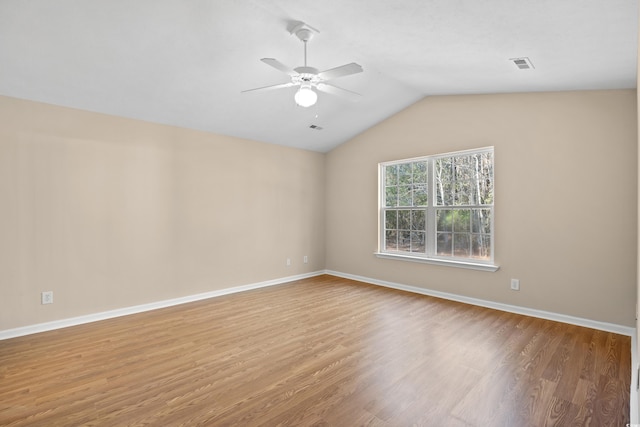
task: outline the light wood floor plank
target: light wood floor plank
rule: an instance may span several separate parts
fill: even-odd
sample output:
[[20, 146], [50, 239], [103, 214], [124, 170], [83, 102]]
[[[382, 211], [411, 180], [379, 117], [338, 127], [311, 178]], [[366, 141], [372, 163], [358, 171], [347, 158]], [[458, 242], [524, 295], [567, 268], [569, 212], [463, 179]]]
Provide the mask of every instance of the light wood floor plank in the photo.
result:
[[543, 426], [548, 425], [623, 426], [629, 422], [630, 337], [378, 287], [331, 276], [322, 276], [286, 284], [29, 336], [0, 341], [0, 425], [17, 426], [83, 425], [118, 426], [126, 425], [359, 426]]

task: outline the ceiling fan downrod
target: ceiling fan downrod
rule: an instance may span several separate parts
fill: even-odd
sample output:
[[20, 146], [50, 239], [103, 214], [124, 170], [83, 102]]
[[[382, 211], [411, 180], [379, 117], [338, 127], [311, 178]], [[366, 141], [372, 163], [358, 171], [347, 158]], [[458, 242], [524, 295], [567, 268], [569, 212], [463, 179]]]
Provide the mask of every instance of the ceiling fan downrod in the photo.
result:
[[303, 42], [304, 46], [304, 67], [307, 67], [307, 42], [312, 39], [313, 35], [313, 31], [309, 28], [302, 22], [295, 30], [295, 34], [297, 38]]
[[304, 45], [304, 67], [307, 67], [307, 41], [305, 40], [303, 41]]

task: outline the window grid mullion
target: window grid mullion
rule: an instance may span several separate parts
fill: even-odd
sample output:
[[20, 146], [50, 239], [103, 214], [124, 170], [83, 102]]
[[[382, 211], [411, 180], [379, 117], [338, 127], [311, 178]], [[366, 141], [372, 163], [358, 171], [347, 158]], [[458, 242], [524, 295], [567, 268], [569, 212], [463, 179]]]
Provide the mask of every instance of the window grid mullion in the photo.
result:
[[434, 159], [429, 159], [427, 163], [427, 171], [428, 177], [427, 181], [428, 189], [428, 201], [425, 214], [426, 236], [426, 254], [430, 257], [434, 256], [436, 252], [436, 225], [435, 214], [436, 192]]

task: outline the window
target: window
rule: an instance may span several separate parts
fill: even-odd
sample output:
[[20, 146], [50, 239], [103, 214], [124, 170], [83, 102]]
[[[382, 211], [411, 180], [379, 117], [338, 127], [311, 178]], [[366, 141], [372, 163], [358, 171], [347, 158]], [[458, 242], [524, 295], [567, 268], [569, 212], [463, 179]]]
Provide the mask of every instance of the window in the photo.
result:
[[472, 267], [486, 265], [486, 269], [495, 271], [497, 267], [493, 266], [493, 241], [494, 170], [493, 147], [390, 162], [380, 163], [380, 228], [379, 255], [421, 260], [426, 262], [449, 263]]

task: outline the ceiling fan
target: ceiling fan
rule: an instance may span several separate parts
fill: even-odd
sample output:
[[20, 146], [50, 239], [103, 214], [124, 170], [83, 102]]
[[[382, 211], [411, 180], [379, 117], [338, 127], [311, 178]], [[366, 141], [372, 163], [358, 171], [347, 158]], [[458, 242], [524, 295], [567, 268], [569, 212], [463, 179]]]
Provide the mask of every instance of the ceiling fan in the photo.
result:
[[299, 22], [289, 33], [294, 34], [304, 43], [304, 66], [297, 67], [292, 69], [274, 58], [262, 58], [261, 61], [290, 76], [290, 82], [251, 89], [242, 92], [246, 92], [284, 88], [300, 86], [294, 97], [296, 104], [303, 107], [309, 107], [315, 104], [318, 96], [314, 89], [334, 95], [352, 97], [361, 95], [355, 92], [341, 88], [329, 82], [334, 79], [362, 72], [363, 68], [358, 63], [351, 63], [347, 64], [320, 72], [317, 68], [307, 66], [307, 42], [312, 39], [314, 32], [319, 32], [303, 22]]

